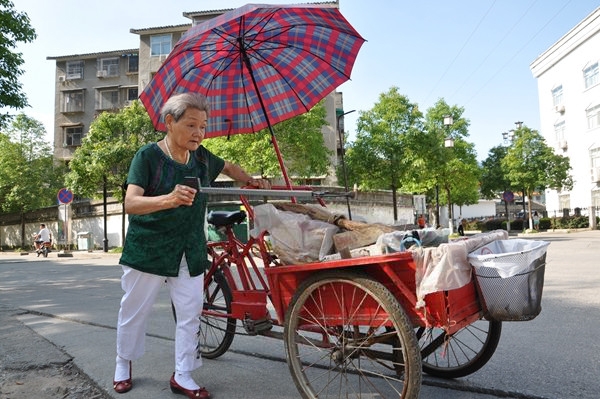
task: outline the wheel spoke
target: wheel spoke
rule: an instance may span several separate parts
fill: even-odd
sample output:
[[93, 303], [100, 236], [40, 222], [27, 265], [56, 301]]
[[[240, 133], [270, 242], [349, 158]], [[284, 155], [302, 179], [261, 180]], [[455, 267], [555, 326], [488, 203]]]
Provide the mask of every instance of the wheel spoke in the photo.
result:
[[[409, 320], [397, 301], [385, 287], [370, 279], [340, 273], [343, 277], [320, 278], [316, 277], [304, 283], [298, 290], [287, 311], [284, 334], [288, 363], [297, 386], [304, 397], [335, 398], [417, 398], [420, 384], [420, 360], [415, 335]], [[412, 359], [408, 363], [403, 359]]]

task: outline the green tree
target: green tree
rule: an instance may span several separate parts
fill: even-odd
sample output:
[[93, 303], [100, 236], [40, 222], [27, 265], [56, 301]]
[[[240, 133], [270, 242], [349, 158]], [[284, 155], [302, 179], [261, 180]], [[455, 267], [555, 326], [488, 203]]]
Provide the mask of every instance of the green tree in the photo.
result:
[[[24, 61], [21, 53], [15, 51], [19, 42], [26, 43], [32, 42], [36, 38], [36, 34], [26, 13], [22, 13], [15, 10], [12, 1], [8, 0], [0, 0], [0, 108], [6, 107], [19, 110], [25, 108], [28, 104], [26, 96], [22, 90], [22, 86], [18, 79], [25, 72], [20, 68]], [[6, 125], [8, 118], [8, 113], [0, 114], [0, 128]]]
[[[508, 178], [506, 170], [502, 166], [502, 161], [507, 154], [508, 148], [504, 146], [497, 146], [490, 149], [488, 153], [488, 157], [482, 162], [482, 172], [480, 186], [481, 195], [487, 199], [496, 199], [504, 192], [512, 190], [511, 183]], [[509, 224], [510, 220], [508, 210], [508, 202], [504, 200], [505, 207], [505, 211]]]
[[[479, 185], [480, 169], [477, 163], [474, 144], [467, 141], [469, 121], [463, 117], [464, 108], [447, 104], [444, 99], [440, 99], [426, 113], [423, 132], [411, 132], [407, 142], [408, 151], [405, 156], [411, 165], [407, 186], [411, 192], [427, 193], [431, 203], [446, 205], [451, 209], [453, 204], [460, 206], [477, 203], [479, 196]], [[452, 123], [448, 126], [444, 125], [444, 116], [452, 116]], [[446, 143], [446, 139], [451, 139], [451, 148]], [[436, 223], [439, 223], [439, 215], [436, 210]], [[454, 217], [450, 212], [449, 218]]]
[[502, 161], [507, 154], [508, 148], [504, 146], [497, 146], [490, 149], [487, 157], [482, 163], [481, 190], [481, 195], [487, 199], [496, 199], [500, 193], [511, 189], [511, 183], [507, 176], [506, 172], [502, 166]]
[[[301, 178], [306, 178], [325, 174], [328, 168], [330, 151], [325, 146], [321, 129], [326, 123], [325, 119], [326, 111], [322, 102], [306, 113], [282, 122], [274, 126], [275, 135], [289, 175]], [[208, 139], [203, 142], [204, 146], [217, 155], [231, 162], [237, 163], [249, 172], [267, 177], [281, 176], [281, 170], [272, 145], [270, 133], [265, 129], [255, 134], [246, 134]]]
[[[160, 140], [164, 134], [156, 132], [146, 111], [139, 101], [134, 101], [131, 105], [122, 109], [118, 113], [103, 112], [92, 122], [88, 133], [82, 141], [82, 145], [77, 148], [69, 165], [70, 170], [66, 178], [67, 186], [78, 196], [90, 198], [103, 198], [106, 202], [106, 196], [110, 194], [122, 202], [124, 197], [123, 187], [132, 158], [141, 146], [150, 142]], [[125, 226], [123, 215], [123, 231]]]
[[[524, 188], [523, 194], [531, 199], [535, 190], [543, 190], [547, 188], [571, 190], [574, 183], [569, 172], [571, 168], [568, 158], [554, 153], [553, 149], [546, 145], [544, 137], [535, 130], [523, 126], [515, 131], [514, 140], [502, 162], [502, 166], [506, 171], [512, 186]], [[533, 222], [531, 216], [531, 200], [528, 202], [529, 228], [533, 230]]]
[[25, 232], [25, 214], [33, 210], [54, 205], [56, 201], [56, 195], [59, 189], [63, 187], [64, 167], [54, 164], [51, 144], [44, 141], [46, 133], [42, 123], [23, 114], [19, 114], [14, 119], [4, 134], [0, 134], [0, 207], [3, 212], [18, 212], [21, 216], [21, 246], [26, 247]]
[[417, 105], [400, 93], [398, 87], [392, 87], [388, 92], [380, 94], [379, 100], [371, 110], [360, 113], [357, 123], [357, 135], [355, 141], [349, 145], [345, 157], [347, 168], [349, 185], [357, 184], [361, 189], [391, 189], [393, 197], [394, 220], [398, 220], [397, 205], [397, 191], [402, 188], [412, 167], [408, 154], [407, 145], [407, 137], [416, 136], [422, 131], [422, 120], [423, 116]]

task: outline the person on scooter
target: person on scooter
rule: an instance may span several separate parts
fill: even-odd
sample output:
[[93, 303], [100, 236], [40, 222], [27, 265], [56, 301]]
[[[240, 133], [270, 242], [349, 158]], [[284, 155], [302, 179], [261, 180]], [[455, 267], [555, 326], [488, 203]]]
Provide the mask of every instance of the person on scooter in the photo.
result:
[[41, 249], [44, 242], [51, 242], [51, 239], [52, 235], [50, 231], [43, 222], [42, 224], [41, 222], [39, 232], [35, 235], [34, 242], [35, 247], [38, 254], [39, 255]]

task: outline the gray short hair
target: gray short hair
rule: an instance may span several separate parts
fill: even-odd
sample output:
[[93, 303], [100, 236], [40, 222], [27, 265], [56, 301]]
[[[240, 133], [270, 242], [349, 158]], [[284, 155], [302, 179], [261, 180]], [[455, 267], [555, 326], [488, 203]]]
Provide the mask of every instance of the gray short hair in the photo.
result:
[[164, 105], [161, 111], [161, 117], [164, 122], [166, 115], [171, 114], [176, 122], [179, 120], [188, 108], [194, 108], [207, 113], [207, 116], [209, 116], [210, 107], [207, 99], [203, 94], [191, 92], [182, 93], [176, 94], [170, 97]]

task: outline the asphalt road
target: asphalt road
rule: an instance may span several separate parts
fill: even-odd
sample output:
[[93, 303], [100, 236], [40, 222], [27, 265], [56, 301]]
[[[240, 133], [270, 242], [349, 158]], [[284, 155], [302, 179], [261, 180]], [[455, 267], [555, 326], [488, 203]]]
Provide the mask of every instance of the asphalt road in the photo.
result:
[[[506, 397], [513, 398], [567, 398], [596, 399], [600, 390], [600, 345], [596, 336], [600, 328], [600, 275], [598, 258], [600, 254], [600, 231], [584, 231], [575, 233], [540, 233], [534, 238], [552, 242], [548, 250], [542, 313], [533, 321], [504, 323], [500, 343], [491, 360], [479, 371], [465, 378], [447, 381], [425, 376], [420, 398], [476, 399]], [[116, 318], [121, 295], [120, 282], [121, 269], [116, 255], [98, 253], [74, 253], [74, 257], [60, 258], [53, 252], [47, 259], [0, 252], [0, 305], [6, 309], [13, 309], [11, 316], [36, 333], [35, 350], [41, 353], [44, 345], [57, 347], [73, 358], [73, 362], [101, 387], [114, 397], [148, 399], [170, 397], [168, 381], [173, 368], [173, 344], [174, 328], [166, 288], [161, 294], [149, 323], [146, 355], [133, 365], [134, 389], [125, 395], [118, 395], [112, 390]], [[219, 359], [204, 361], [204, 366], [194, 374], [199, 383], [206, 385], [216, 398], [275, 398], [282, 399], [299, 397], [286, 365], [282, 342], [272, 338], [236, 336], [232, 349]], [[0, 343], [32, 339], [30, 335], [0, 328]]]

